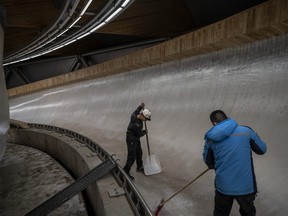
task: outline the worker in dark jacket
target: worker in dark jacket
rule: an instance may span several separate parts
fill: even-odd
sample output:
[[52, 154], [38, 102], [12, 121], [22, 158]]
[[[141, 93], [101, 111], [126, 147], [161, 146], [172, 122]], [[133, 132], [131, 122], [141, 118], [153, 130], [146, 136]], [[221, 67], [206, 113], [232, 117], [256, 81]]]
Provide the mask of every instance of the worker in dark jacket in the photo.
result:
[[214, 216], [229, 216], [233, 203], [234, 198], [237, 201], [240, 207], [239, 211], [242, 216], [256, 216], [256, 209], [254, 205], [254, 202], [257, 191], [256, 181], [253, 164], [252, 155], [252, 151], [260, 155], [264, 154], [267, 149], [266, 145], [252, 129], [246, 126], [241, 126], [237, 124], [237, 122], [230, 118], [227, 118], [226, 114], [221, 110], [216, 110], [211, 113], [210, 118], [211, 121], [214, 126], [205, 134], [205, 145], [204, 147], [203, 158], [208, 167], [215, 170], [216, 175], [215, 180], [215, 188], [216, 186], [214, 205]]
[[143, 121], [150, 121], [151, 119], [151, 112], [147, 109], [144, 108], [146, 104], [142, 103], [132, 114], [130, 120], [130, 122], [127, 129], [126, 136], [126, 140], [128, 152], [126, 164], [124, 168], [124, 170], [133, 181], [134, 177], [130, 175], [130, 170], [136, 159], [137, 168], [136, 172], [140, 172], [144, 171], [143, 167], [142, 154], [142, 150], [141, 145], [140, 138], [146, 134], [148, 132], [145, 130], [143, 130]]

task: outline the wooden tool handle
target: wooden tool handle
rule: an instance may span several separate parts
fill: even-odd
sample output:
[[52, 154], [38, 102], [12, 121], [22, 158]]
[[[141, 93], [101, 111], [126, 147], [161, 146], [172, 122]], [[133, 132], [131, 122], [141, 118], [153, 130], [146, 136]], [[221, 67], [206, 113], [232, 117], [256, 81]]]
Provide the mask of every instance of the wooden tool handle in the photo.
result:
[[146, 135], [147, 146], [148, 150], [148, 154], [150, 155], [150, 149], [149, 142], [148, 135], [147, 131], [148, 133], [146, 121], [144, 121], [145, 125]]

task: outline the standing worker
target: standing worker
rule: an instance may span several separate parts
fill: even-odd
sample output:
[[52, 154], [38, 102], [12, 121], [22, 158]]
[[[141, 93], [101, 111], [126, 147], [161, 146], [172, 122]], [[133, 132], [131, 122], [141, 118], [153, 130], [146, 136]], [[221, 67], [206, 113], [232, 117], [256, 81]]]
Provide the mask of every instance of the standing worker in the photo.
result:
[[144, 108], [146, 104], [142, 103], [141, 104], [133, 113], [132, 113], [126, 134], [126, 140], [128, 152], [126, 164], [124, 168], [124, 170], [133, 181], [134, 177], [130, 175], [130, 170], [136, 159], [137, 167], [137, 172], [142, 172], [144, 171], [142, 158], [142, 150], [141, 145], [140, 138], [146, 134], [148, 132], [145, 130], [143, 130], [143, 122], [148, 120], [149, 122], [151, 119], [151, 112], [147, 109]]
[[203, 156], [204, 161], [210, 169], [215, 169], [215, 185], [214, 216], [229, 216], [233, 203], [234, 198], [240, 206], [239, 211], [242, 216], [256, 216], [256, 209], [254, 205], [254, 202], [257, 191], [256, 179], [255, 176], [252, 155], [252, 151], [259, 155], [263, 155], [267, 149], [266, 145], [254, 131], [250, 127], [237, 125], [237, 122], [230, 118], [227, 118], [226, 114], [221, 110], [215, 110], [210, 115], [210, 119], [213, 125], [213, 126], [205, 135], [205, 142]]

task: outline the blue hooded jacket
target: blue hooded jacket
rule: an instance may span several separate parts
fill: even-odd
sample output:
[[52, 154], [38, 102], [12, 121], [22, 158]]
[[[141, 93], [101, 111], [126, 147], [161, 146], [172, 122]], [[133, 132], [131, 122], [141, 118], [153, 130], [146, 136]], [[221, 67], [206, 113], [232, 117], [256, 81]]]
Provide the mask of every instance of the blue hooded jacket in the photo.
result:
[[220, 122], [210, 129], [205, 135], [205, 142], [203, 154], [203, 159], [209, 168], [214, 168], [216, 173], [215, 182], [215, 189], [221, 193], [228, 195], [243, 195], [257, 192], [256, 180], [254, 171], [252, 155], [252, 151], [261, 155], [265, 153], [267, 149], [266, 145], [252, 129], [246, 126], [241, 126], [237, 124], [237, 122], [230, 118]]

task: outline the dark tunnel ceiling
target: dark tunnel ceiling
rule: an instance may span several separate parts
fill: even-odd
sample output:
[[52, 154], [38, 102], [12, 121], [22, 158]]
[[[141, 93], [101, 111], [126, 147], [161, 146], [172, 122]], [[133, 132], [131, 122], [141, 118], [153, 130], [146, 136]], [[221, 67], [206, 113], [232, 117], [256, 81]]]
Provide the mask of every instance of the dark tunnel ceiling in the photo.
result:
[[[81, 55], [107, 49], [113, 49], [113, 47], [126, 46], [130, 44], [140, 43], [145, 41], [161, 39], [166, 40], [192, 31], [204, 26], [228, 17], [265, 1], [261, 0], [220, 0], [216, 1], [212, 0], [139, 0], [135, 0], [122, 14], [107, 25], [88, 36], [68, 46], [40, 57], [37, 60], [48, 61], [52, 58], [62, 58], [66, 56], [72, 56]], [[2, 21], [4, 29], [4, 57], [23, 48], [33, 41], [55, 22], [61, 11], [64, 0], [0, 0], [0, 11], [2, 15]], [[33, 74], [33, 64], [37, 64], [34, 58], [27, 68], [27, 62], [23, 62], [12, 65], [5, 66], [4, 69], [7, 88], [12, 88], [57, 75], [57, 73], [49, 74], [49, 71], [45, 70], [41, 73]], [[88, 8], [88, 12], [96, 13], [98, 8], [102, 5], [105, 0], [94, 0], [90, 7]], [[70, 71], [60, 72], [59, 75]]]

